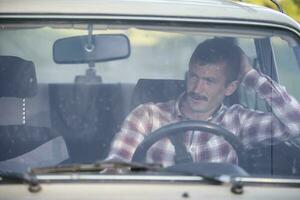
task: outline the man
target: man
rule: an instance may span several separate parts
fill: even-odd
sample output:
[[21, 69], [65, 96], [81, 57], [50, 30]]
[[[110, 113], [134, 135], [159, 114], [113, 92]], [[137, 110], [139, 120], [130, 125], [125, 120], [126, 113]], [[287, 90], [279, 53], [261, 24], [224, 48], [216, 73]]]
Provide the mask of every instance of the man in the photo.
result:
[[[112, 144], [108, 159], [120, 159], [124, 161], [130, 161], [138, 145], [143, 141], [144, 137], [159, 128], [167, 124], [189, 119], [207, 121], [218, 124], [236, 135], [247, 148], [251, 148], [253, 144], [264, 141], [271, 138], [278, 138], [283, 139], [287, 137], [299, 134], [300, 126], [300, 105], [293, 97], [289, 96], [283, 88], [266, 76], [259, 73], [250, 65], [246, 56], [242, 51], [232, 40], [224, 38], [216, 38], [205, 41], [197, 46], [190, 60], [186, 80], [186, 90], [177, 100], [161, 103], [147, 103], [139, 106], [128, 115], [120, 131], [116, 136]], [[222, 138], [211, 134], [197, 131], [191, 131], [185, 133], [184, 142], [185, 146], [195, 162], [200, 161], [238, 163], [236, 154], [230, 145]], [[227, 107], [222, 103], [225, 97], [234, 93], [240, 83], [245, 85], [248, 89], [254, 89], [259, 97], [265, 100], [273, 109], [273, 113], [265, 113], [244, 108], [244, 107], [238, 104]], [[151, 162], [160, 163], [166, 166], [174, 164], [175, 149], [169, 139], [162, 139], [153, 145], [148, 151], [146, 161]]]

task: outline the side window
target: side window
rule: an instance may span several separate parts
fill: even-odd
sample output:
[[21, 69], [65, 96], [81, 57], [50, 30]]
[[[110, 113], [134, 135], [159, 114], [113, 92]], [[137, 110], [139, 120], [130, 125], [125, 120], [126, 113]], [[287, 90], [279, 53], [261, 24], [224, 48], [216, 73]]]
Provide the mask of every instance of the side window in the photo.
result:
[[[300, 50], [299, 41], [287, 35], [277, 37], [272, 37], [271, 40], [275, 63], [277, 68], [278, 80], [281, 86], [285, 87], [285, 88], [290, 95], [295, 97], [299, 102], [300, 98], [300, 87], [299, 89], [300, 81], [299, 77], [300, 75]], [[298, 135], [298, 138], [292, 138], [285, 144], [283, 143], [273, 146], [272, 152], [273, 172], [275, 174], [284, 175], [288, 174], [295, 175], [299, 175], [299, 171], [295, 169], [299, 169], [300, 163], [299, 157], [296, 155], [299, 155], [299, 149], [300, 139]]]
[[[263, 100], [258, 98], [256, 92], [252, 90], [250, 90], [241, 85], [240, 86], [238, 92], [239, 99], [239, 103], [245, 107], [248, 108], [256, 110], [264, 111], [264, 112], [268, 111], [267, 105], [266, 104]], [[261, 67], [261, 61], [259, 61], [259, 58], [261, 51], [255, 41], [255, 39], [239, 39], [238, 44], [239, 42], [239, 45], [249, 58], [252, 65], [256, 70], [260, 71], [264, 71]], [[271, 49], [268, 50], [271, 51]]]
[[[248, 40], [242, 39], [238, 41], [240, 46], [250, 58], [250, 60], [254, 68], [259, 71], [271, 77], [285, 87], [289, 94], [295, 97], [299, 102], [300, 98], [300, 88], [299, 90], [300, 81], [299, 77], [300, 71], [300, 46], [295, 39], [291, 37], [286, 35], [287, 36], [279, 36], [268, 38], [260, 38], [252, 40]], [[264, 100], [259, 99], [254, 91], [246, 89], [241, 86], [239, 89], [239, 100], [242, 105], [249, 108], [266, 112], [270, 111], [270, 107], [268, 107]], [[295, 48], [291, 47], [291, 43], [299, 47]]]
[[[269, 76], [274, 80], [279, 82], [281, 86], [285, 87], [289, 94], [295, 97], [299, 102], [300, 98], [300, 77], [299, 68], [300, 62], [300, 47], [296, 40], [291, 37], [282, 34], [282, 36], [277, 36], [256, 38], [248, 42], [246, 46], [241, 41], [239, 44], [249, 57], [254, 68], [258, 71]], [[299, 151], [296, 150], [295, 146], [300, 144], [299, 138], [292, 138], [291, 140], [283, 142], [273, 137], [273, 129], [272, 129], [264, 134], [268, 134], [271, 139], [271, 145], [259, 146], [253, 149], [249, 152], [249, 156], [253, 160], [254, 174], [265, 174], [269, 173], [273, 175], [295, 175], [300, 173], [296, 170], [294, 170], [299, 168], [300, 162], [299, 157], [294, 155], [299, 155]], [[240, 87], [239, 90], [239, 97], [241, 104], [248, 108], [265, 112], [272, 112], [272, 105], [268, 105], [264, 100], [260, 99], [254, 91], [248, 88]], [[265, 144], [270, 144], [268, 140]], [[296, 47], [292, 48], [291, 45]]]
[[[293, 40], [293, 38], [288, 38], [288, 36], [285, 36], [286, 40], [283, 39], [279, 37], [273, 37], [271, 40], [272, 45], [278, 74], [278, 78], [281, 85], [285, 86], [286, 90], [299, 101], [300, 99], [300, 88], [299, 90], [300, 81], [299, 77], [300, 73], [300, 69], [299, 62], [297, 62], [297, 53], [298, 53], [296, 49], [289, 46], [287, 40]], [[297, 44], [295, 40], [295, 44]], [[299, 45], [298, 43], [298, 47], [299, 49]], [[298, 58], [300, 55], [298, 54]]]

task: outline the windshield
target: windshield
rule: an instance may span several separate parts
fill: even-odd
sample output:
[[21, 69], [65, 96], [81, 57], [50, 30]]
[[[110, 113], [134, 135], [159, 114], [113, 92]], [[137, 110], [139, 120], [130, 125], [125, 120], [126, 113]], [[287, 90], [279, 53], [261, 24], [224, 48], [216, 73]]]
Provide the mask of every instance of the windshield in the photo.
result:
[[246, 28], [235, 26], [186, 27], [182, 24], [120, 24], [99, 23], [90, 24], [61, 22], [57, 23], [34, 24], [29, 22], [24, 24], [2, 24], [0, 34], [0, 78], [1, 86], [0, 110], [0, 170], [5, 171], [24, 172], [37, 167], [48, 167], [66, 164], [90, 164], [99, 161], [116, 160], [128, 162], [153, 163], [168, 167], [182, 163], [195, 163], [190, 167], [200, 167], [196, 163], [226, 163], [238, 166], [251, 175], [284, 176], [300, 176], [300, 170], [300, 121], [300, 91], [299, 87], [300, 53], [299, 37], [288, 31], [268, 28], [264, 29]]

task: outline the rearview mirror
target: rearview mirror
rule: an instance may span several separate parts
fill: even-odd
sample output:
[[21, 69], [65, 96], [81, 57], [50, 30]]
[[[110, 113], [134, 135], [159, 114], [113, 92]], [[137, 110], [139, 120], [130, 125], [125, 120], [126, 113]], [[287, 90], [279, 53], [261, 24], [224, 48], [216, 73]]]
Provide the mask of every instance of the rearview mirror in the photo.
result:
[[60, 39], [56, 41], [53, 46], [53, 58], [55, 62], [61, 64], [82, 63], [99, 62], [108, 61], [127, 58], [130, 54], [130, 45], [129, 40], [126, 35], [118, 34], [110, 35], [92, 35], [78, 36]]

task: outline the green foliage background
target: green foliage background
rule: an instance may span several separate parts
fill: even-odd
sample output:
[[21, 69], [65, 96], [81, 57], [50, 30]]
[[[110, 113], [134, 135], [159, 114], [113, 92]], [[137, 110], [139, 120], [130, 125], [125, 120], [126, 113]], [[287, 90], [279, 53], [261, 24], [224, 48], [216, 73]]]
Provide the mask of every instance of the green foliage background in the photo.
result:
[[[288, 15], [297, 21], [300, 22], [300, 0], [277, 0], [277, 1], [281, 6], [286, 14]], [[277, 9], [278, 10], [275, 4], [270, 1], [272, 0], [244, 0], [243, 2], [251, 3], [261, 5], [275, 9]]]

